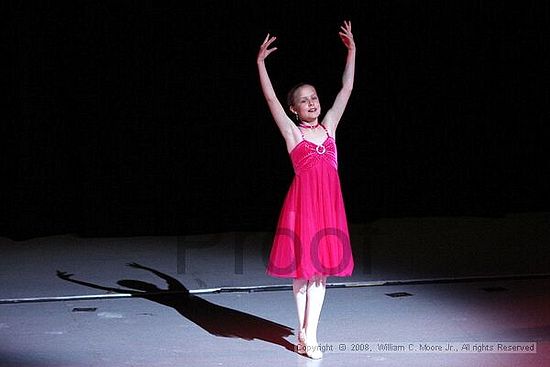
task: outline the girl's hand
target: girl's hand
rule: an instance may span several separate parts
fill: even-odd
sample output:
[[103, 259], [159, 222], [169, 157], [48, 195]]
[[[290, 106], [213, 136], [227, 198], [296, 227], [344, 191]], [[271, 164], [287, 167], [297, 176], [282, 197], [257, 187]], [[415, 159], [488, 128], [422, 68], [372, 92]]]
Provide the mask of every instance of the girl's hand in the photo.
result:
[[340, 27], [342, 31], [339, 32], [340, 37], [345, 46], [351, 51], [351, 50], [355, 50], [355, 43], [353, 37], [352, 30], [351, 21], [344, 21], [344, 25]]
[[268, 33], [264, 41], [261, 46], [257, 56], [257, 62], [263, 62], [267, 56], [271, 54], [273, 51], [277, 50], [277, 47], [269, 48], [270, 45], [276, 40], [275, 36], [271, 37]]

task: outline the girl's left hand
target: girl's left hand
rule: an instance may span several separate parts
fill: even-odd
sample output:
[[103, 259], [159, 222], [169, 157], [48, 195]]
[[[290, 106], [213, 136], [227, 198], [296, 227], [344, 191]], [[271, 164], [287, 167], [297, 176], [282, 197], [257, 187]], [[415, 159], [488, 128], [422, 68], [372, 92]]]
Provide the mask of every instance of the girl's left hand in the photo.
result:
[[342, 31], [339, 32], [340, 37], [345, 46], [350, 50], [355, 50], [355, 43], [353, 37], [352, 30], [351, 21], [344, 21], [344, 25], [340, 27]]

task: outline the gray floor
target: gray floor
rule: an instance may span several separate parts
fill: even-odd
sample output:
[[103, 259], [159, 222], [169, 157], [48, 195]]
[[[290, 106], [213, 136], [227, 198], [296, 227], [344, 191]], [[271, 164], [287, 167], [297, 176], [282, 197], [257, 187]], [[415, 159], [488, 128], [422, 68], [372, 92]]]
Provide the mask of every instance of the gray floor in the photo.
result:
[[[348, 282], [355, 287], [329, 289], [320, 322], [319, 339], [328, 348], [346, 345], [346, 352], [327, 351], [322, 361], [314, 361], [292, 352], [293, 332], [296, 322], [294, 304], [290, 290], [208, 293], [209, 288], [289, 284], [286, 280], [265, 276], [265, 256], [271, 237], [270, 233], [232, 233], [186, 237], [114, 238], [81, 238], [69, 235], [15, 242], [5, 238], [0, 240], [3, 255], [0, 259], [0, 366], [7, 366], [408, 366], [550, 366], [550, 278], [546, 274], [548, 260], [543, 249], [548, 242], [548, 214], [500, 219], [403, 219], [353, 227], [356, 270], [353, 277], [344, 279], [330, 278], [331, 282]], [[520, 343], [536, 346], [536, 353], [474, 352], [475, 348]], [[435, 347], [448, 344], [471, 347], [469, 351], [418, 353], [421, 344]], [[70, 279], [88, 284], [77, 284], [57, 277], [57, 270], [73, 274]], [[84, 299], [85, 295], [116, 296], [121, 298]], [[71, 296], [62, 302], [39, 298]], [[145, 265], [149, 270], [126, 266], [133, 262]], [[145, 289], [157, 292], [129, 296]], [[368, 346], [369, 351], [350, 351]], [[466, 249], [474, 249], [477, 255], [473, 257]], [[528, 255], [520, 251], [522, 246], [529, 249]], [[408, 293], [400, 297], [388, 296], [396, 293]], [[169, 285], [172, 293], [163, 292]]]

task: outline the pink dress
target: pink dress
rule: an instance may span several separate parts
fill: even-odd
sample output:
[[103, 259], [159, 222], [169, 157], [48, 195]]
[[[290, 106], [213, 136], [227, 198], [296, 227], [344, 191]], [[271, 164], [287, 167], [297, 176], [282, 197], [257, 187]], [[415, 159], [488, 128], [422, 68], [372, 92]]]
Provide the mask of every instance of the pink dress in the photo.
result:
[[302, 140], [290, 153], [295, 175], [285, 199], [281, 211], [267, 268], [267, 274], [273, 277], [310, 279], [316, 275], [329, 276], [351, 276], [354, 264], [350, 243], [346, 217], [337, 166], [337, 151], [334, 138], [329, 135], [327, 130], [321, 124], [327, 135], [326, 140], [320, 145], [305, 140], [302, 131]]

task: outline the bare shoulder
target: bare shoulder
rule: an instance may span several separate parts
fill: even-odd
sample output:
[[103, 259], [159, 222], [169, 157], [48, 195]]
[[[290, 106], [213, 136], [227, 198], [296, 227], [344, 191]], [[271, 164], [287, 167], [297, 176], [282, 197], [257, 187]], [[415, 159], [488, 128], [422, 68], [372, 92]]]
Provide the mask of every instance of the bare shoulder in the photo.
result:
[[336, 125], [332, 119], [331, 121], [330, 115], [327, 114], [323, 120], [322, 123], [323, 127], [324, 126], [328, 133], [331, 137], [335, 137], [336, 131]]
[[287, 133], [282, 135], [286, 143], [287, 151], [290, 153], [302, 140], [302, 136], [300, 131], [298, 127], [291, 121]]

